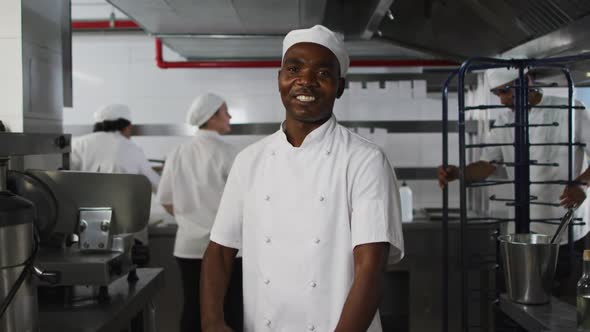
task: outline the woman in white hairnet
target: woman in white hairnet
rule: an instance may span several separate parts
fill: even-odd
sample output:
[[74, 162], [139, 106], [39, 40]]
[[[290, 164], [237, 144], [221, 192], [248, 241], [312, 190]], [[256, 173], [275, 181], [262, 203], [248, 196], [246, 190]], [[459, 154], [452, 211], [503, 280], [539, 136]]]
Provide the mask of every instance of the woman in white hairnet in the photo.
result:
[[131, 113], [127, 105], [111, 104], [100, 109], [94, 113], [95, 123], [93, 133], [76, 138], [72, 140], [72, 147], [70, 169], [88, 172], [113, 173], [140, 174], [147, 176], [152, 185], [153, 192], [157, 190], [160, 177], [151, 167], [142, 149], [130, 139], [132, 127], [131, 122]]
[[[207, 93], [195, 99], [189, 110], [187, 118], [188, 123], [199, 128], [194, 137], [175, 149], [166, 160], [160, 185], [157, 195], [158, 200], [170, 214], [174, 215], [178, 225], [174, 251], [181, 273], [184, 292], [184, 305], [181, 321], [181, 331], [200, 331], [199, 287], [202, 257], [209, 242], [209, 236], [229, 172], [236, 154], [236, 149], [221, 139], [220, 135], [231, 132], [230, 121], [231, 117], [223, 99], [215, 94]], [[226, 297], [225, 315], [234, 330], [240, 331], [242, 322], [241, 271], [241, 259], [236, 259], [234, 263], [233, 274], [228, 293]]]
[[[530, 204], [530, 231], [551, 236], [555, 233], [557, 225], [541, 220], [551, 218], [558, 220], [567, 212], [564, 208], [578, 208], [577, 217], [584, 217], [586, 206], [580, 207], [586, 198], [586, 185], [534, 184], [530, 186], [530, 195], [536, 197], [535, 202], [551, 203], [559, 206]], [[528, 97], [529, 105], [536, 106], [529, 108], [529, 124], [551, 124], [555, 123], [559, 125], [532, 127], [528, 130], [530, 143], [553, 143], [568, 142], [568, 111], [564, 109], [553, 109], [544, 107], [568, 105], [568, 98], [544, 95], [541, 89], [531, 89]], [[491, 90], [509, 110], [501, 111], [492, 129], [485, 139], [485, 143], [514, 143], [514, 127], [501, 127], [515, 123], [514, 104], [514, 89], [510, 87], [518, 76], [518, 71], [501, 68], [487, 71], [486, 78]], [[581, 274], [581, 254], [585, 247], [584, 240], [590, 229], [589, 220], [584, 220], [585, 224], [573, 226], [576, 257], [569, 257], [569, 251], [566, 245], [567, 235], [562, 238], [556, 274], [556, 284], [554, 288], [554, 295], [564, 297], [568, 300], [570, 296], [575, 296], [576, 283]], [[568, 179], [568, 146], [549, 145], [547, 146], [533, 146], [529, 148], [530, 160], [539, 164], [530, 166], [530, 181], [555, 181]], [[574, 142], [585, 143], [584, 147], [578, 146], [574, 148], [573, 168], [575, 180], [588, 183], [590, 179], [590, 169], [583, 167], [584, 154], [590, 155], [590, 110], [574, 110]], [[481, 160], [467, 166], [465, 175], [466, 181], [481, 181], [492, 175], [496, 170], [499, 162], [514, 162], [514, 150], [512, 146], [488, 146], [482, 151]], [[441, 187], [458, 178], [459, 172], [458, 167], [450, 165], [445, 171], [439, 167], [439, 183]], [[514, 168], [506, 167], [509, 178], [514, 178]], [[530, 86], [534, 84], [533, 77], [527, 74]], [[559, 166], [552, 165], [556, 162]]]

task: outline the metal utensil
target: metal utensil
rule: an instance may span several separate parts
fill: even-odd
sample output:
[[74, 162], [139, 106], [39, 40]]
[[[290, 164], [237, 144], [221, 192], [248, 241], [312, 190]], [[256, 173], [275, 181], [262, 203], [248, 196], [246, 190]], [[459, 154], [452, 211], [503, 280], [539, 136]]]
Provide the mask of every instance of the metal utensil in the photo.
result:
[[569, 209], [567, 213], [563, 216], [557, 229], [551, 240], [551, 243], [554, 244], [560, 243], [561, 239], [561, 238], [567, 227], [571, 222], [573, 220], [575, 209]]

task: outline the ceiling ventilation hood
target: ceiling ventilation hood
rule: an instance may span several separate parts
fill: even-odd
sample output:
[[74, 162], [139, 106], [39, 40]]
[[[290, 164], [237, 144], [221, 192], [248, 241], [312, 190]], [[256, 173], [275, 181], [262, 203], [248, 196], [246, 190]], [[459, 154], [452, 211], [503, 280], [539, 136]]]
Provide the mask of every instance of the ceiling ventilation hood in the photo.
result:
[[[402, 45], [438, 54], [443, 54], [458, 59], [463, 59], [475, 56], [495, 56], [522, 44], [536, 39], [575, 23], [590, 15], [590, 1], [586, 0], [458, 0], [454, 1], [444, 0], [396, 0], [390, 8], [396, 20], [382, 20], [379, 28], [384, 38]], [[550, 55], [552, 45], [547, 45], [545, 50], [538, 50], [536, 56]], [[586, 31], [590, 30], [590, 25], [585, 24]], [[585, 32], [576, 37], [584, 37]]]
[[361, 1], [339, 0], [190, 0], [107, 0], [113, 5], [130, 17], [151, 34], [161, 39], [164, 44], [188, 60], [204, 60], [211, 59], [222, 60], [277, 59], [281, 57], [282, 38], [290, 30], [322, 24], [344, 35], [346, 45], [353, 59], [434, 59], [433, 55], [403, 47], [375, 36], [379, 25], [385, 17], [394, 0], [369, 0]]
[[162, 40], [164, 44], [188, 60], [259, 60], [280, 58], [282, 37], [290, 30], [322, 24], [343, 34], [352, 59], [426, 59], [443, 58], [460, 62], [472, 56], [513, 56], [544, 57], [565, 54], [576, 54], [590, 49], [590, 38], [587, 33], [590, 29], [590, 0], [332, 0], [107, 0], [142, 26], [146, 31]]

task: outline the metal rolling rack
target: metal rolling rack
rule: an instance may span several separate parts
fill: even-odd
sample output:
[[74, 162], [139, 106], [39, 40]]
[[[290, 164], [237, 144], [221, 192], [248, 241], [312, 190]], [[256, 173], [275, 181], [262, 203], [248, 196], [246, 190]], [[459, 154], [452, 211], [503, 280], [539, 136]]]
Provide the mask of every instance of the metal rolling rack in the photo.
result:
[[[584, 145], [574, 141], [573, 118], [573, 110], [584, 108], [574, 106], [573, 93], [574, 85], [568, 67], [574, 62], [590, 60], [590, 54], [583, 55], [542, 59], [515, 59], [473, 58], [466, 61], [450, 75], [444, 85], [442, 94], [443, 98], [442, 112], [443, 130], [443, 168], [448, 166], [448, 96], [449, 86], [454, 78], [457, 78], [458, 103], [459, 141], [460, 229], [459, 258], [461, 290], [461, 315], [460, 330], [464, 332], [475, 331], [483, 331], [492, 328], [470, 320], [469, 300], [473, 290], [470, 286], [468, 273], [474, 269], [491, 269], [496, 271], [496, 279], [501, 278], [499, 250], [496, 242], [495, 262], [483, 261], [480, 266], [470, 265], [477, 253], [469, 251], [466, 240], [469, 232], [474, 226], [485, 225], [496, 227], [495, 235], [499, 234], [499, 225], [503, 223], [514, 222], [516, 233], [530, 233], [530, 204], [554, 205], [550, 202], [536, 202], [537, 197], [531, 197], [529, 185], [534, 184], [575, 184], [572, 165], [574, 147]], [[503, 167], [514, 167], [514, 180], [488, 180], [477, 182], [465, 183], [464, 171], [467, 164], [465, 152], [469, 149], [483, 148], [499, 144], [467, 144], [465, 137], [466, 112], [474, 110], [506, 108], [502, 105], [487, 105], [469, 106], [465, 105], [465, 75], [476, 70], [484, 70], [494, 68], [513, 68], [519, 70], [519, 77], [514, 84], [505, 86], [515, 91], [514, 105], [515, 113], [515, 123], [503, 127], [514, 128], [515, 142], [508, 144], [501, 144], [514, 146], [514, 163], [502, 163]], [[528, 135], [530, 127], [550, 126], [555, 124], [532, 124], [528, 122], [528, 92], [532, 89], [541, 88], [541, 85], [529, 86], [525, 74], [525, 70], [536, 68], [558, 70], [566, 77], [568, 88], [568, 104], [543, 108], [553, 108], [557, 111], [568, 110], [568, 142], [542, 142], [530, 143]], [[514, 184], [515, 199], [503, 199], [489, 198], [507, 202], [507, 206], [513, 206], [515, 211], [514, 218], [497, 218], [489, 217], [467, 218], [467, 188]], [[568, 147], [568, 178], [555, 181], [530, 181], [529, 167], [542, 165], [546, 166], [559, 167], [557, 163], [542, 164], [529, 158], [529, 146], [558, 145]], [[443, 258], [442, 331], [449, 331], [449, 217], [448, 186], [443, 191], [443, 211], [442, 234]], [[496, 288], [483, 300], [496, 302], [499, 295]], [[568, 235], [569, 251], [573, 253], [573, 232], [570, 226]], [[557, 219], [536, 219], [532, 222], [555, 223]]]

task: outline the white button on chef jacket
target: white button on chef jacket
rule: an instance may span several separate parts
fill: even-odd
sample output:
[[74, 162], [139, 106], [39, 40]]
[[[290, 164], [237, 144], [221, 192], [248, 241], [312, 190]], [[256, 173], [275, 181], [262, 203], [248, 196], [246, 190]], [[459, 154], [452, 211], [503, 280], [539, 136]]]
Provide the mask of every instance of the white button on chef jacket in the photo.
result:
[[[529, 131], [529, 139], [531, 143], [563, 143], [568, 141], [568, 110], [543, 108], [542, 106], [568, 105], [567, 98], [543, 95], [541, 102], [534, 108], [530, 110], [528, 115], [530, 124], [545, 124], [558, 123], [558, 126], [531, 127]], [[533, 181], [568, 180], [568, 148], [564, 146], [533, 146], [529, 148], [530, 160], [535, 160], [540, 163], [558, 163], [560, 167], [546, 166], [530, 166], [530, 179]], [[587, 144], [584, 148], [580, 147], [574, 147], [573, 164], [574, 168], [573, 177], [575, 179], [587, 167], [583, 165], [584, 153], [590, 154], [590, 110], [574, 110], [574, 141]], [[535, 184], [530, 186], [530, 194], [537, 197], [536, 201], [541, 202], [560, 203], [560, 197], [566, 185]], [[512, 146], [496, 146], [483, 149], [480, 160], [495, 161], [514, 162], [514, 150]], [[565, 213], [565, 208], [559, 207], [536, 205], [530, 205], [530, 219], [553, 218], [561, 218]], [[493, 128], [483, 142], [488, 143], [514, 143], [514, 128], [509, 128]], [[577, 217], [584, 217], [585, 225], [577, 225], [573, 227], [575, 241], [587, 234], [590, 229], [589, 217], [584, 216], [588, 205], [588, 198], [576, 212]], [[531, 231], [543, 234], [552, 235], [556, 232], [557, 225], [532, 222], [530, 226]], [[507, 125], [515, 123], [515, 116], [513, 111], [507, 110], [501, 113], [496, 121], [495, 126]], [[514, 179], [514, 167], [506, 167], [509, 179]], [[512, 188], [509, 193], [498, 192], [498, 196], [507, 197], [513, 197]], [[567, 236], [563, 236], [562, 244], [567, 242]]]
[[[403, 256], [403, 243], [398, 188], [394, 173], [384, 154], [377, 146], [344, 128], [333, 117], [309, 134], [299, 148], [292, 147], [282, 130], [248, 147], [238, 155], [229, 176], [211, 234], [211, 240], [225, 246], [240, 249], [243, 253], [244, 325], [246, 331], [263, 331], [269, 328], [264, 322], [271, 321], [272, 331], [298, 331], [309, 330], [311, 325], [315, 331], [334, 331], [353, 280], [353, 248], [361, 243], [390, 242], [393, 261]], [[376, 314], [368, 331], [381, 331], [379, 315]], [[265, 241], [266, 237], [272, 238], [272, 246]]]
[[125, 137], [117, 131], [113, 132], [96, 132], [72, 139], [72, 146], [70, 168], [74, 170], [89, 172], [111, 173], [142, 174], [148, 178], [152, 185], [153, 190], [156, 191], [159, 183], [160, 177], [151, 167], [142, 149], [131, 140]]
[[174, 208], [175, 219], [178, 225], [174, 249], [174, 256], [189, 259], [201, 259], [209, 242], [209, 236], [230, 169], [237, 152], [236, 148], [222, 140], [220, 135], [215, 131], [201, 129], [197, 131], [194, 137], [180, 145], [171, 152], [166, 161], [157, 195], [158, 202], [162, 204], [172, 204]]

